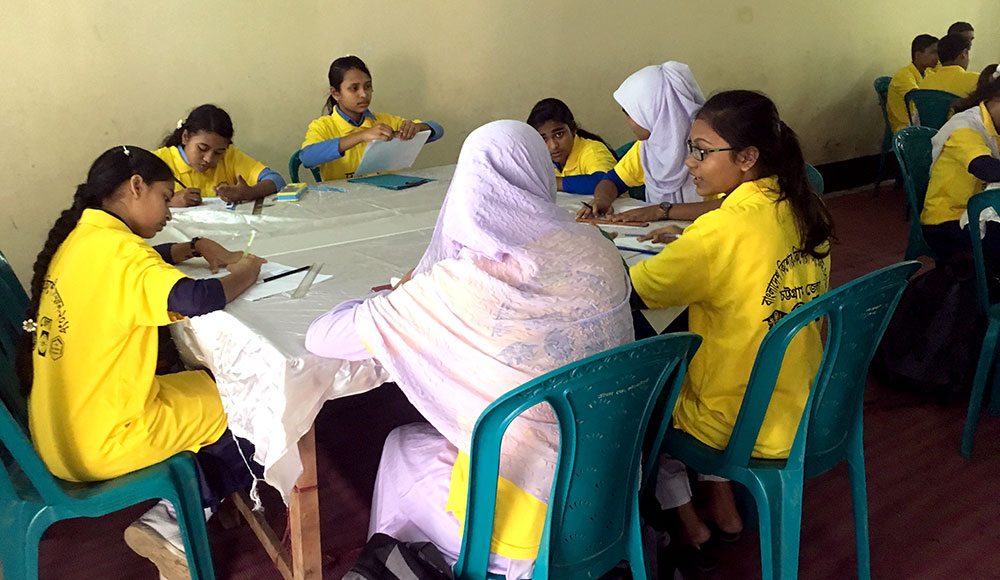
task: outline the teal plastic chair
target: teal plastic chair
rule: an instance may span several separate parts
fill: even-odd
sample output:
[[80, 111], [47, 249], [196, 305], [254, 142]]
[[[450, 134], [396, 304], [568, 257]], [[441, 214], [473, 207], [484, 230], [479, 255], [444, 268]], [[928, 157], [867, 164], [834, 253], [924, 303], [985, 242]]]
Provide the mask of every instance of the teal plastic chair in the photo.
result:
[[981, 348], [960, 448], [961, 455], [967, 458], [971, 457], [975, 435], [987, 385], [992, 384], [989, 412], [993, 415], [1000, 415], [1000, 383], [997, 376], [997, 347], [1000, 342], [1000, 304], [994, 304], [989, 294], [983, 249], [980, 234], [979, 215], [989, 206], [1000, 213], [1000, 189], [991, 189], [972, 196], [968, 202], [969, 227], [976, 272], [977, 294], [978, 309], [988, 317], [988, 325]]
[[[629, 196], [632, 198], [644, 201], [646, 200], [645, 189], [644, 184], [636, 187], [631, 187], [628, 192]], [[620, 160], [632, 147], [637, 142], [633, 140], [618, 147], [614, 152], [616, 159]]]
[[0, 547], [3, 579], [10, 580], [38, 580], [38, 546], [44, 532], [54, 522], [71, 518], [101, 516], [151, 499], [166, 498], [176, 507], [192, 580], [211, 580], [215, 578], [192, 452], [184, 452], [155, 465], [108, 481], [84, 484], [68, 482], [54, 478], [35, 451], [28, 432], [26, 402], [20, 391], [15, 370], [14, 347], [18, 339], [28, 300], [5, 259], [0, 259], [0, 347], [3, 355], [0, 359], [0, 456], [0, 528], [5, 532]]
[[[842, 461], [848, 461], [854, 514], [859, 578], [870, 579], [866, 490], [862, 430], [863, 394], [869, 363], [911, 274], [921, 267], [916, 261], [893, 265], [852, 281], [792, 311], [775, 324], [760, 346], [728, 445], [724, 450], [716, 449], [665, 423], [657, 437], [663, 440], [662, 450], [700, 473], [718, 475], [747, 486], [757, 505], [763, 579], [797, 579], [803, 480], [824, 473]], [[787, 460], [757, 459], [751, 457], [789, 342], [806, 324], [826, 316], [829, 328], [822, 363], [811, 389]], [[667, 409], [674, 409], [680, 390], [670, 393]]]
[[[300, 158], [301, 150], [298, 150], [290, 157], [288, 165], [290, 178], [292, 182], [299, 182], [299, 169], [302, 164]], [[318, 168], [309, 168], [316, 182], [318, 183], [322, 181], [320, 172]]]
[[918, 114], [919, 126], [932, 128], [936, 130], [940, 129], [948, 119], [951, 107], [956, 100], [960, 99], [959, 95], [944, 91], [924, 89], [915, 89], [908, 92], [904, 97], [908, 113], [911, 109], [911, 104], [915, 106]]
[[821, 196], [824, 193], [825, 185], [824, 179], [821, 173], [813, 166], [809, 164], [806, 164], [806, 172], [809, 183], [816, 194]]
[[901, 170], [909, 211], [910, 227], [905, 259], [910, 260], [926, 255], [936, 259], [934, 253], [924, 239], [920, 219], [929, 180], [930, 169], [932, 164], [932, 149], [931, 140], [937, 131], [928, 127], [906, 127], [897, 132], [893, 139], [893, 148]]
[[533, 580], [597, 579], [624, 559], [631, 563], [633, 579], [645, 580], [646, 574], [639, 524], [638, 491], [642, 444], [651, 412], [667, 380], [673, 389], [681, 385], [688, 363], [702, 340], [696, 334], [680, 333], [655, 337], [615, 348], [563, 367], [518, 387], [495, 401], [479, 417], [473, 431], [470, 457], [469, 506], [466, 515], [460, 555], [454, 570], [458, 580], [482, 580], [489, 577], [487, 571], [495, 507], [501, 438], [510, 423], [525, 410], [541, 402], [550, 405], [559, 423], [561, 445]]
[[887, 113], [887, 96], [889, 87], [891, 80], [891, 76], [880, 76], [875, 79], [874, 84], [874, 88], [877, 95], [884, 124], [883, 138], [879, 158], [879, 163], [875, 183], [876, 192], [882, 180], [886, 157], [891, 148], [892, 133]]

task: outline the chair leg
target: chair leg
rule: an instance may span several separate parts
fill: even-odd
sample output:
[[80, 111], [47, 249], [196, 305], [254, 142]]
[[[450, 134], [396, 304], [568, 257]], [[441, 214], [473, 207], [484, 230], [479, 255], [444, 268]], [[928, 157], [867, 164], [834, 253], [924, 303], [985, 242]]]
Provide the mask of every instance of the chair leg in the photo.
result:
[[1000, 361], [994, 354], [993, 366], [991, 372], [991, 386], [990, 403], [988, 409], [991, 416], [1000, 416], [1000, 373], [997, 372], [997, 367]]
[[859, 428], [857, 436], [858, 441], [853, 445], [854, 449], [849, 452], [849, 473], [855, 528], [858, 575], [859, 580], [871, 580], [869, 530], [867, 502], [865, 465], [860, 430]]
[[882, 179], [884, 168], [885, 160], [887, 152], [885, 148], [883, 147], [880, 153], [879, 159], [879, 163], [875, 183], [875, 192], [876, 194], [879, 190]]
[[38, 507], [20, 502], [4, 501], [0, 506], [0, 522], [4, 531], [5, 541], [0, 541], [0, 580], [4, 578], [11, 580], [38, 580], [38, 548], [42, 535], [49, 525], [49, 520]]
[[749, 488], [757, 503], [760, 535], [762, 580], [796, 580], [798, 569], [803, 477], [802, 471], [780, 470], [754, 472], [756, 480], [752, 482], [742, 482]]
[[639, 514], [639, 502], [637, 493], [633, 506], [632, 512], [629, 525], [631, 530], [628, 546], [629, 563], [633, 580], [647, 580], [648, 575], [647, 564], [643, 547], [642, 530]]
[[961, 443], [961, 455], [966, 458], [970, 458], [973, 449], [974, 437], [982, 407], [986, 384], [990, 381], [991, 377], [998, 339], [1000, 335], [1000, 321], [991, 318], [986, 334], [984, 338], [976, 371]]
[[197, 482], [197, 477], [193, 461], [174, 463], [171, 467], [171, 474], [178, 497], [166, 497], [175, 507], [185, 549], [191, 580], [215, 580], [214, 567], [207, 533], [203, 508]]

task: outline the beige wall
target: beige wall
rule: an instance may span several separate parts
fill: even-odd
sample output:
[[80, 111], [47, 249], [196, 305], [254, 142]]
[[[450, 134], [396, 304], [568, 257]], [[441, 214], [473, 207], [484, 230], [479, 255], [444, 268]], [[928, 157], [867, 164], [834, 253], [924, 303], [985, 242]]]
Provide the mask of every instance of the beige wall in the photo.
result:
[[449, 2], [375, 0], [359, 4], [309, 1], [274, 2], [173, 0], [163, 9], [146, 2], [5, 0], [0, 20], [0, 103], [0, 204], [3, 208], [0, 246], [24, 281], [46, 232], [99, 152], [122, 142], [153, 148], [188, 109], [205, 102], [217, 103], [233, 115], [239, 147], [284, 174], [288, 155], [299, 147], [308, 122], [319, 114], [327, 92], [326, 72], [332, 58], [349, 53], [363, 56], [373, 73], [376, 89], [373, 109], [439, 121], [447, 128], [444, 140], [426, 149], [418, 163], [423, 166], [453, 163], [465, 135], [480, 124], [498, 118], [524, 118], [537, 99], [555, 95], [567, 101], [581, 124], [617, 144], [631, 137], [611, 93], [635, 68], [672, 59], [689, 63], [706, 93], [729, 88], [756, 88], [774, 97], [786, 121], [802, 135], [808, 161], [820, 163], [876, 153], [882, 128], [871, 86], [876, 75], [891, 74], [908, 60], [909, 41], [920, 32], [942, 35], [952, 20], [969, 20], [979, 29], [973, 52], [973, 68], [1000, 60], [1000, 38], [988, 26], [1000, 24], [1000, 2], [989, 0], [954, 2], [909, 0], [910, 14], [900, 15], [901, 2], [846, 0], [836, 2], [759, 0], [753, 3], [658, 0], [611, 3], [604, 0]]

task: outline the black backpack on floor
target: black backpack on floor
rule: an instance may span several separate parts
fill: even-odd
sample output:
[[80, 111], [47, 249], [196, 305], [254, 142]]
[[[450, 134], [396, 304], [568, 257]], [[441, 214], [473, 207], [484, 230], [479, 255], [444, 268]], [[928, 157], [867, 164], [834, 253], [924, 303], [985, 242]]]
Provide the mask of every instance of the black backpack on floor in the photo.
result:
[[[964, 254], [942, 263], [933, 269], [911, 278], [872, 362], [872, 372], [894, 388], [934, 396], [943, 400], [967, 394], [971, 388], [987, 323], [978, 306], [974, 265], [970, 254]], [[998, 285], [994, 276], [988, 276], [991, 295], [996, 296], [995, 289]]]

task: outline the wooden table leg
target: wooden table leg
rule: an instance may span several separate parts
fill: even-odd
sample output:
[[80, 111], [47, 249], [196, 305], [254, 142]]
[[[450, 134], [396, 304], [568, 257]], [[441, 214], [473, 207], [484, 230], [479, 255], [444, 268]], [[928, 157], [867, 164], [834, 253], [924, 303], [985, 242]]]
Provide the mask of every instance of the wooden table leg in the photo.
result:
[[290, 497], [289, 514], [293, 574], [294, 580], [318, 580], [322, 578], [322, 562], [320, 528], [320, 519], [317, 482], [316, 450], [314, 428], [310, 428], [298, 443], [303, 470]]
[[322, 580], [322, 561], [314, 431], [311, 427], [298, 443], [303, 470], [289, 498], [288, 516], [290, 531], [291, 554], [286, 550], [281, 541], [267, 523], [262, 514], [252, 511], [249, 499], [244, 491], [231, 497], [237, 508], [244, 517], [285, 580]]

